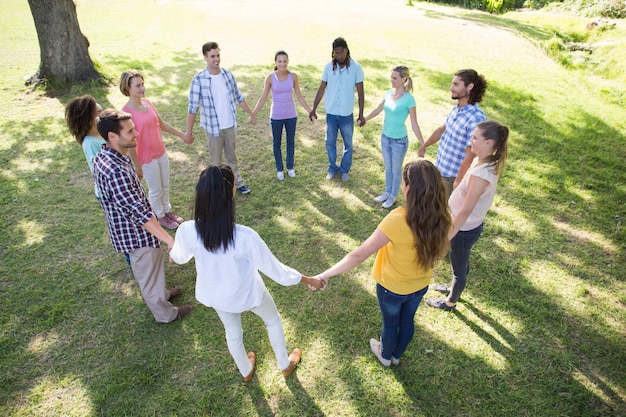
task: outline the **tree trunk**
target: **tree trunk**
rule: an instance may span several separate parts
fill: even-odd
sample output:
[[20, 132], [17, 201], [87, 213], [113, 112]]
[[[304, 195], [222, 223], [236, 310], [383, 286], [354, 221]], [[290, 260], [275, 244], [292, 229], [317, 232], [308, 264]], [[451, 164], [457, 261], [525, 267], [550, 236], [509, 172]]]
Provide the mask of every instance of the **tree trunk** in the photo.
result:
[[41, 62], [38, 72], [32, 79], [38, 81], [45, 78], [52, 85], [82, 82], [103, 78], [95, 68], [88, 51], [89, 41], [82, 33], [79, 26], [75, 5], [72, 0], [28, 0], [33, 17], [39, 41]]

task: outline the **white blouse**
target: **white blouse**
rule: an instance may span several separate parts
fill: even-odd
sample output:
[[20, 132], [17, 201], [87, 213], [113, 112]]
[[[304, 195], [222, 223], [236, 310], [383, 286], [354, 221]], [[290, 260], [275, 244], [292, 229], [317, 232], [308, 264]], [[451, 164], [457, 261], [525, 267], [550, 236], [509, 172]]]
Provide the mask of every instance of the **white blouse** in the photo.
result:
[[187, 263], [191, 258], [195, 258], [197, 275], [196, 286], [196, 299], [203, 304], [225, 312], [238, 313], [246, 311], [260, 305], [263, 294], [267, 291], [259, 271], [278, 283], [285, 286], [295, 285], [300, 282], [302, 276], [298, 271], [283, 264], [275, 257], [260, 236], [251, 228], [236, 223], [234, 234], [234, 244], [225, 251], [221, 249], [215, 252], [209, 252], [204, 246], [195, 226], [195, 221], [191, 220], [181, 224], [176, 232], [175, 243], [170, 253], [172, 260], [179, 264]]

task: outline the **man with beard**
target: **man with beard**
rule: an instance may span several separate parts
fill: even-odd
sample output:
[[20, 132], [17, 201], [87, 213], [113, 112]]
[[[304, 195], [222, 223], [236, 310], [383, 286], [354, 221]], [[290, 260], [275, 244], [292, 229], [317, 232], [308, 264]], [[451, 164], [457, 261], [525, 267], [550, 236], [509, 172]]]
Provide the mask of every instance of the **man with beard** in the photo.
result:
[[[325, 141], [329, 162], [326, 179], [331, 181], [338, 172], [343, 181], [348, 181], [352, 160], [352, 142], [354, 127], [353, 109], [354, 105], [354, 90], [356, 86], [358, 97], [359, 114], [357, 123], [360, 127], [366, 123], [363, 116], [364, 102], [364, 74], [361, 66], [350, 57], [350, 53], [346, 40], [340, 37], [333, 41], [332, 61], [327, 64], [324, 69], [321, 83], [318, 89], [309, 117], [312, 121], [317, 119], [316, 110], [323, 96], [325, 97], [326, 124], [326, 134]], [[337, 166], [337, 148], [336, 143], [340, 131], [343, 139], [343, 149], [340, 166]]]
[[472, 134], [478, 123], [487, 119], [484, 113], [477, 105], [481, 102], [488, 85], [485, 78], [472, 69], [464, 69], [456, 72], [450, 85], [451, 98], [459, 101], [449, 114], [444, 124], [437, 128], [423, 145], [418, 150], [419, 157], [424, 157], [427, 146], [429, 146], [440, 140], [435, 163], [447, 185], [448, 197], [460, 182], [475, 156], [471, 150], [471, 144]]
[[186, 316], [193, 308], [189, 305], [174, 307], [169, 301], [181, 294], [181, 288], [166, 289], [164, 259], [160, 244], [161, 240], [171, 249], [175, 240], [162, 228], [153, 212], [148, 199], [132, 166], [128, 154], [129, 150], [136, 147], [138, 133], [132, 120], [131, 114], [108, 108], [100, 114], [97, 123], [97, 130], [106, 142], [93, 161], [93, 174], [96, 182], [100, 203], [102, 207], [112, 243], [116, 252], [128, 253], [133, 274], [146, 304], [158, 323], [168, 323]]

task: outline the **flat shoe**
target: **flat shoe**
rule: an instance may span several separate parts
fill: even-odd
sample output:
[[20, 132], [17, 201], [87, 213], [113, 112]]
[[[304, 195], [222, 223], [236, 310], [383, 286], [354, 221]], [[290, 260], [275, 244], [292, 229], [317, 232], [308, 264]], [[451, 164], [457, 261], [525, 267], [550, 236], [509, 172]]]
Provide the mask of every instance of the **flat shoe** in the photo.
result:
[[446, 295], [450, 293], [450, 287], [446, 284], [435, 284], [431, 287], [436, 291]]
[[189, 305], [186, 305], [178, 307], [178, 313], [176, 318], [174, 319], [177, 320], [181, 319], [187, 315], [192, 311], [192, 307]]
[[243, 377], [243, 381], [247, 383], [251, 381], [254, 376], [255, 372], [256, 364], [256, 354], [252, 351], [251, 351], [247, 353], [248, 360], [249, 360], [252, 366], [252, 370], [247, 376]]
[[372, 352], [377, 358], [382, 365], [386, 367], [389, 367], [391, 363], [391, 359], [385, 359], [382, 357], [381, 350], [381, 343], [377, 340], [371, 337], [370, 342], [370, 347]]
[[428, 299], [426, 302], [429, 306], [447, 311], [452, 311], [456, 309], [456, 305], [454, 306], [448, 306], [446, 303], [446, 299], [444, 298], [439, 298], [437, 299]]
[[177, 286], [176, 286], [170, 289], [170, 291], [169, 298], [168, 296], [168, 301], [174, 300], [176, 298], [182, 294], [182, 290], [181, 287]]
[[300, 362], [302, 353], [300, 349], [298, 348], [297, 348], [292, 351], [290, 355], [289, 354], [290, 365], [282, 371], [283, 376], [285, 377], [289, 377], [298, 364]]

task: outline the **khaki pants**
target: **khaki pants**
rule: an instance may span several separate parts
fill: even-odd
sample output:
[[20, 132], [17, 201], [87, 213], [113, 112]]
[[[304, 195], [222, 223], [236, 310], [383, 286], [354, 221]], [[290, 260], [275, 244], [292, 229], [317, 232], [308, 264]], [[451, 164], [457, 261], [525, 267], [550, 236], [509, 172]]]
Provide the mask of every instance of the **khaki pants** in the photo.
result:
[[164, 261], [163, 253], [161, 248], [144, 247], [133, 250], [129, 254], [131, 266], [134, 276], [144, 300], [151, 312], [158, 323], [167, 323], [175, 320], [178, 314], [178, 309], [172, 305], [168, 300], [169, 296], [169, 291], [166, 287]]
[[236, 153], [236, 136], [234, 127], [229, 127], [231, 128], [222, 129], [219, 136], [213, 136], [208, 132], [206, 132], [206, 136], [210, 159], [210, 163], [214, 165], [218, 165], [222, 164], [222, 152], [223, 152], [226, 160], [226, 164], [232, 169], [235, 181], [235, 187], [238, 188], [244, 185], [244, 181], [238, 169], [238, 163]]

